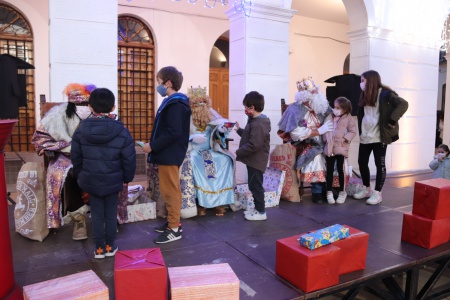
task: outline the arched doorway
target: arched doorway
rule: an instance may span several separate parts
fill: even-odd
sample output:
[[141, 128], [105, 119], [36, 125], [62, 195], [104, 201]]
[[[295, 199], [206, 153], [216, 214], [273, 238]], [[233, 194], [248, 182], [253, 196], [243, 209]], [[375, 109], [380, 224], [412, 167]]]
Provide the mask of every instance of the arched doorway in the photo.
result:
[[135, 18], [127, 16], [120, 16], [118, 22], [118, 106], [119, 116], [123, 123], [129, 130], [134, 140], [139, 141], [146, 141], [149, 137], [149, 133], [152, 129], [154, 118], [154, 84], [155, 60], [154, 41], [151, 33], [148, 27], [142, 22]]
[[[33, 36], [31, 28], [28, 22], [23, 15], [13, 8], [4, 4], [0, 4], [0, 54], [8, 54], [21, 59], [34, 66]], [[27, 93], [26, 97], [27, 107], [23, 107], [19, 108], [19, 118], [11, 137], [11, 144], [5, 147], [6, 151], [34, 151], [31, 146], [30, 142], [35, 129], [35, 98], [34, 71], [30, 70], [18, 69], [19, 79], [19, 83], [25, 85]]]
[[227, 118], [229, 117], [229, 51], [229, 37], [228, 39], [229, 30], [216, 41], [211, 51], [210, 57], [209, 88], [209, 95], [212, 101], [212, 106], [222, 117]]

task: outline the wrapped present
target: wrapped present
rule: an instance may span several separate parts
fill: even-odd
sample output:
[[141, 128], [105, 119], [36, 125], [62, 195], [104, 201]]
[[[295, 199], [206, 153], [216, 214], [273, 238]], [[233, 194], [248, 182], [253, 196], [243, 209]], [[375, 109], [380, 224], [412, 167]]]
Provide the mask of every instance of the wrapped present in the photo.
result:
[[168, 294], [167, 283], [167, 270], [161, 252], [159, 248], [118, 251], [115, 256], [114, 274], [115, 288], [115, 295], [116, 299], [167, 299]]
[[369, 237], [369, 234], [367, 233], [346, 225], [342, 226], [349, 228], [349, 236], [344, 239], [334, 242], [333, 245], [341, 249], [339, 261], [339, 275], [345, 274], [359, 270], [365, 269]]
[[127, 206], [127, 215], [128, 213], [127, 223], [148, 220], [152, 219], [156, 219], [156, 202], [152, 202], [148, 203], [136, 204]]
[[[274, 207], [279, 205], [281, 194], [285, 181], [286, 171], [268, 167], [264, 173], [263, 182], [263, 186], [265, 191], [264, 195], [265, 205], [266, 208], [270, 207]], [[235, 188], [235, 203], [230, 205], [231, 209], [235, 211], [242, 209], [254, 209], [254, 200], [252, 194], [249, 189], [247, 184], [238, 184]]]
[[340, 240], [349, 236], [349, 228], [338, 224], [336, 224], [331, 226], [312, 232], [302, 235], [299, 240], [300, 244], [305, 247], [312, 250], [334, 242]]
[[23, 295], [25, 300], [42, 299], [50, 300], [69, 299], [102, 299], [109, 300], [109, 292], [107, 287], [103, 282], [92, 270], [82, 272], [46, 281], [29, 285], [23, 287]]
[[131, 186], [125, 185], [123, 191], [119, 192], [118, 215], [118, 223], [121, 224], [134, 222], [147, 220], [152, 219], [156, 219], [156, 202], [152, 201], [147, 195], [144, 189], [141, 185], [137, 185]]
[[435, 220], [437, 219], [450, 218], [450, 197], [450, 180], [442, 178], [419, 181], [415, 182], [412, 213], [423, 217]]
[[410, 213], [405, 213], [403, 216], [403, 220], [401, 240], [419, 246], [430, 249], [450, 241], [450, 218], [434, 220]]
[[304, 247], [300, 246], [298, 240], [298, 235], [276, 241], [276, 272], [277, 274], [305, 292], [310, 292], [332, 286], [339, 283], [339, 273], [340, 249], [333, 245], [314, 250], [310, 250]]
[[221, 299], [226, 300], [239, 299], [239, 291], [240, 281], [231, 268], [226, 262], [221, 264], [216, 264], [180, 267], [172, 267], [168, 269], [170, 283], [171, 297], [172, 300], [201, 299]]

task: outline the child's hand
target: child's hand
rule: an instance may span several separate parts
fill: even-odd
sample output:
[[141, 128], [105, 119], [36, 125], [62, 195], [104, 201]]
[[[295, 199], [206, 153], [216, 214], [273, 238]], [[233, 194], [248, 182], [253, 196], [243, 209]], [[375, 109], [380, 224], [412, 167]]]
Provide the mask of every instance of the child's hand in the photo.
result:
[[142, 147], [142, 148], [145, 153], [149, 153], [151, 152], [151, 148], [149, 144], [150, 143], [145, 143]]
[[238, 130], [240, 127], [238, 122], [236, 120], [235, 125], [235, 130]]

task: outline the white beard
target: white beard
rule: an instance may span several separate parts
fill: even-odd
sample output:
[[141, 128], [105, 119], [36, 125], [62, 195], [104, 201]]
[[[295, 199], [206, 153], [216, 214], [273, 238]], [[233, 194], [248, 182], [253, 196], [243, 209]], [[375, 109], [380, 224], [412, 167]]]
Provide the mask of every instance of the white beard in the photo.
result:
[[310, 101], [310, 106], [313, 111], [317, 114], [325, 114], [329, 106], [329, 104], [326, 98], [323, 94], [319, 92], [319, 93], [314, 95]]
[[56, 141], [63, 140], [67, 142], [71, 142], [73, 134], [78, 126], [80, 122], [79, 117], [75, 115], [71, 118], [67, 118], [66, 113], [67, 103], [63, 103], [50, 109], [41, 120], [41, 124], [46, 132], [48, 132], [52, 138]]

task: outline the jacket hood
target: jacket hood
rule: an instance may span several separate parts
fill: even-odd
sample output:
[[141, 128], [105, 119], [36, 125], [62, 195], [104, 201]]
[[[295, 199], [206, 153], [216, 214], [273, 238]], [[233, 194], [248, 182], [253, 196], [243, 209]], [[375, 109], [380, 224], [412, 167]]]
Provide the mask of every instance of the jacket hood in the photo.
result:
[[189, 108], [190, 110], [189, 100], [185, 94], [181, 93], [175, 93], [173, 94], [167, 98], [166, 103], [163, 103], [164, 107], [171, 104], [178, 103], [179, 103]]
[[270, 120], [266, 115], [262, 114], [261, 115], [255, 118], [250, 118], [249, 121], [250, 122], [254, 123], [253, 122], [261, 124], [263, 126], [270, 132], [271, 128], [271, 124]]
[[123, 129], [123, 124], [121, 121], [108, 118], [89, 118], [84, 120], [80, 123], [81, 131], [81, 136], [85, 139], [90, 143], [95, 144], [103, 144], [108, 142], [117, 137]]

